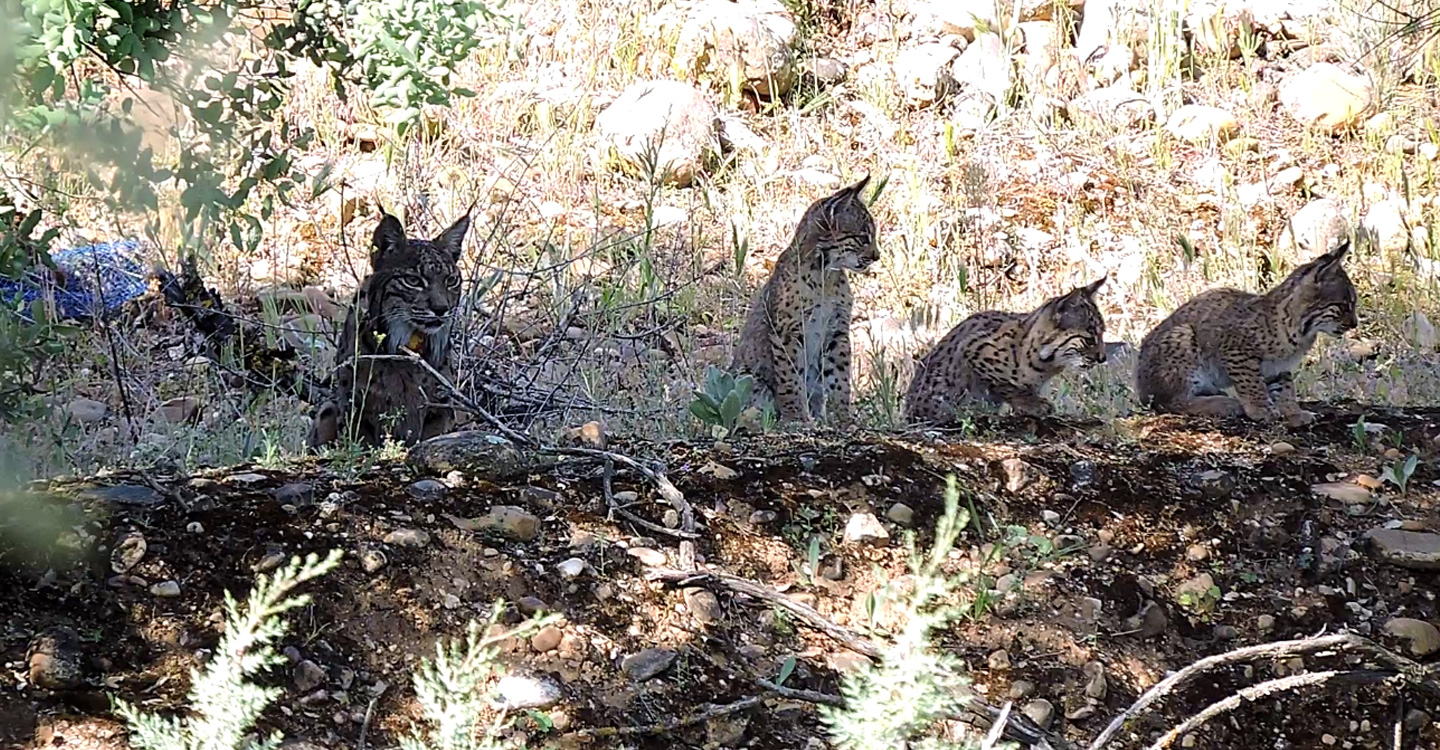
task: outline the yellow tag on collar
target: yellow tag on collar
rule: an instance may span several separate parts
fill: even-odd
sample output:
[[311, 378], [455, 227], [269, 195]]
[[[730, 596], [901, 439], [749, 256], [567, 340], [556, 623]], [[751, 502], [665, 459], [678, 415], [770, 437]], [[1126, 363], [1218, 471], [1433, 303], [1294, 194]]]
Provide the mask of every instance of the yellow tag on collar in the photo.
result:
[[420, 352], [426, 340], [424, 335], [418, 331], [412, 333], [407, 343], [407, 348], [418, 353]]

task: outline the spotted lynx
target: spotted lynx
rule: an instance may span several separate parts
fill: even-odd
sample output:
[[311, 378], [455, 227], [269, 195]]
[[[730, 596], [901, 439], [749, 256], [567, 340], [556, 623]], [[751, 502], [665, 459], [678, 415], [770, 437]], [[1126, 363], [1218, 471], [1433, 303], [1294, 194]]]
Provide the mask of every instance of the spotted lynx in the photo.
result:
[[361, 282], [344, 324], [336, 357], [336, 379], [329, 400], [319, 405], [309, 443], [317, 447], [337, 440], [344, 429], [365, 445], [379, 446], [387, 436], [407, 445], [451, 430], [455, 418], [447, 394], [435, 377], [413, 361], [364, 358], [368, 355], [397, 355], [402, 345], [418, 354], [437, 371], [451, 380], [449, 357], [452, 314], [460, 299], [459, 259], [471, 219], [465, 215], [432, 241], [408, 239], [399, 220], [385, 213], [374, 234], [370, 260], [373, 272]]
[[958, 409], [971, 404], [1008, 404], [1015, 413], [1039, 415], [1051, 413], [1052, 405], [1039, 394], [1045, 384], [1069, 365], [1085, 367], [1105, 361], [1104, 320], [1093, 297], [1107, 280], [1103, 279], [1046, 301], [1029, 314], [983, 310], [958, 323], [919, 363], [904, 402], [907, 421], [942, 425], [954, 422]]
[[1142, 340], [1135, 379], [1139, 398], [1157, 411], [1219, 417], [1245, 416], [1259, 422], [1273, 421], [1277, 415], [1294, 427], [1311, 422], [1314, 416], [1297, 405], [1292, 375], [1321, 331], [1337, 336], [1356, 327], [1357, 292], [1341, 264], [1350, 247], [1348, 242], [1297, 269], [1263, 296], [1226, 288], [1205, 291], [1180, 306]]
[[752, 374], [756, 382], [755, 403], [773, 402], [779, 421], [809, 423], [832, 417], [842, 423], [849, 422], [851, 407], [851, 352], [850, 333], [852, 296], [846, 271], [865, 271], [879, 259], [875, 222], [860, 194], [871, 178], [866, 178], [810, 205], [799, 222], [789, 246], [778, 257], [771, 276], [754, 297], [731, 361], [731, 372]]

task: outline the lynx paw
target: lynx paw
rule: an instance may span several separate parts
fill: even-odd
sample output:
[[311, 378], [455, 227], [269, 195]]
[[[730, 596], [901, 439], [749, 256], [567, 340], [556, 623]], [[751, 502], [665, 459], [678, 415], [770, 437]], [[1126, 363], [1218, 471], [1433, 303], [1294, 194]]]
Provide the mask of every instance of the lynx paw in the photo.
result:
[[1275, 411], [1271, 408], [1267, 406], [1256, 406], [1248, 403], [1243, 405], [1243, 409], [1247, 418], [1259, 423], [1269, 423], [1275, 421], [1276, 417]]
[[1286, 415], [1286, 420], [1287, 426], [1294, 427], [1301, 427], [1309, 425], [1313, 423], [1315, 419], [1315, 413], [1305, 410], [1299, 410]]

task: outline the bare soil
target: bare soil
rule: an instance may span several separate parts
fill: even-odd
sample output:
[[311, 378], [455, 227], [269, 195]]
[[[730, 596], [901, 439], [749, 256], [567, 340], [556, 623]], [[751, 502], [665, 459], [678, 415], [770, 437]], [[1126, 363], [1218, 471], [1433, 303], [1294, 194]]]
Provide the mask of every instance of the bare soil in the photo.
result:
[[[630, 547], [655, 546], [676, 565], [676, 540], [607, 520], [599, 466], [568, 460], [513, 484], [470, 479], [435, 501], [411, 496], [415, 470], [397, 460], [346, 474], [320, 465], [282, 472], [245, 465], [182, 478], [151, 472], [159, 503], [146, 507], [97, 500], [83, 489], [100, 483], [150, 487], [138, 474], [53, 483], [47, 508], [81, 511], [69, 541], [82, 557], [24, 563], [17, 551], [0, 549], [0, 661], [15, 678], [0, 691], [0, 747], [127, 747], [107, 708], [110, 693], [163, 712], [181, 706], [192, 669], [216, 643], [225, 591], [242, 597], [266, 555], [347, 550], [340, 568], [308, 587], [314, 604], [293, 614], [284, 644], [327, 671], [322, 694], [301, 695], [287, 668], [264, 680], [285, 689], [262, 726], [332, 747], [376, 746], [389, 748], [418, 715], [409, 674], [440, 638], [458, 636], [495, 601], [535, 597], [563, 616], [559, 646], [539, 654], [528, 640], [508, 644], [502, 658], [562, 686], [550, 730], [522, 715], [510, 732], [526, 746], [814, 748], [823, 731], [812, 705], [778, 698], [729, 716], [663, 733], [585, 737], [582, 730], [651, 726], [760, 693], [753, 680], [774, 679], [787, 655], [800, 661], [787, 686], [837, 694], [846, 653], [836, 642], [767, 604], [719, 592], [721, 619], [705, 625], [692, 616], [681, 590], [651, 580]], [[696, 549], [707, 566], [782, 589], [844, 626], [866, 632], [865, 598], [881, 576], [904, 576], [906, 555], [897, 525], [883, 549], [842, 543], [844, 524], [857, 509], [883, 517], [895, 502], [911, 507], [922, 545], [942, 509], [943, 478], [953, 472], [977, 516], [964, 534], [956, 571], [980, 570], [980, 550], [1014, 524], [1069, 548], [1049, 552], [1024, 544], [985, 568], [984, 589], [1006, 573], [1019, 587], [942, 634], [941, 643], [968, 662], [977, 691], [998, 706], [1020, 680], [1056, 706], [1055, 732], [1082, 743], [1169, 671], [1242, 645], [1353, 629], [1404, 652], [1380, 628], [1393, 615], [1440, 622], [1434, 574], [1392, 566], [1373, 555], [1363, 534], [1388, 522], [1440, 531], [1439, 411], [1348, 406], [1316, 406], [1318, 422], [1303, 430], [1147, 416], [1105, 424], [990, 418], [963, 435], [772, 435], [727, 446], [617, 443], [611, 448], [626, 455], [657, 458], [694, 507], [703, 532]], [[1307, 691], [1247, 703], [1193, 735], [1198, 748], [1392, 748], [1398, 719], [1415, 708], [1432, 717], [1423, 729], [1403, 732], [1403, 748], [1440, 747], [1440, 701], [1420, 691], [1386, 683]], [[1262, 662], [1216, 674], [1167, 700], [1116, 747], [1141, 747], [1215, 700], [1296, 666]], [[59, 623], [80, 633], [88, 670], [82, 689], [51, 693], [24, 684], [26, 649], [31, 634]], [[1312, 492], [1313, 484], [1379, 473], [1386, 448], [1420, 453], [1407, 493], [1387, 484], [1370, 503], [1348, 505]], [[474, 518], [496, 504], [521, 506], [543, 520], [537, 538], [524, 544], [459, 529], [448, 516]], [[657, 646], [679, 652], [674, 664], [658, 677], [636, 684], [619, 667], [624, 656]], [[130, 530], [144, 534], [149, 552], [127, 580], [110, 571], [108, 546]], [[639, 493], [635, 512], [660, 523], [667, 507], [641, 475], [619, 471], [614, 490]], [[839, 580], [799, 576], [811, 533], [821, 535], [826, 569], [841, 562]], [[1211, 576], [1221, 596], [1208, 613], [1176, 590], [1202, 573]], [[1104, 664], [1108, 690], [1087, 709], [1083, 665]], [[1127, 621], [1152, 599], [1165, 611], [1159, 628], [1137, 630]], [[382, 542], [396, 528], [424, 529], [431, 541], [419, 549]], [[587, 574], [567, 581], [555, 566], [573, 556], [589, 562]], [[354, 552], [383, 550], [389, 564], [368, 574]], [[159, 599], [147, 584], [178, 581], [180, 596]], [[1385, 428], [1358, 439], [1354, 425], [1360, 416]], [[373, 686], [386, 686], [365, 722]]]

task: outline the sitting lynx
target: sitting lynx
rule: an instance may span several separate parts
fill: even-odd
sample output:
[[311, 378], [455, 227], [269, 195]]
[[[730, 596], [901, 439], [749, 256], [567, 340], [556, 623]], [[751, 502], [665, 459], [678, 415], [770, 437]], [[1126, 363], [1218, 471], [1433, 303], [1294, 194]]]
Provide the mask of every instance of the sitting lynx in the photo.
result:
[[1107, 278], [1048, 300], [1031, 313], [981, 311], [958, 323], [919, 363], [905, 399], [906, 421], [941, 425], [953, 422], [958, 408], [972, 403], [1009, 404], [1015, 413], [1042, 415], [1051, 412], [1051, 404], [1039, 395], [1042, 387], [1068, 365], [1088, 366], [1105, 360], [1104, 320], [1093, 298]]
[[[1157, 411], [1219, 417], [1245, 416], [1260, 422], [1272, 421], [1277, 413], [1294, 427], [1311, 422], [1314, 416], [1297, 405], [1292, 374], [1314, 343], [1318, 331], [1337, 336], [1356, 327], [1356, 292], [1341, 263], [1350, 248], [1348, 240], [1332, 251], [1298, 268], [1267, 294], [1258, 295], [1232, 289], [1207, 290], [1183, 304], [1142, 340], [1137, 366], [1136, 382], [1139, 399]], [[1233, 389], [1235, 397], [1226, 394], [1226, 389]]]
[[772, 274], [755, 296], [733, 354], [730, 370], [754, 376], [757, 402], [773, 401], [779, 421], [809, 423], [831, 416], [848, 423], [851, 409], [851, 353], [850, 334], [852, 295], [845, 271], [864, 271], [879, 259], [875, 223], [860, 193], [869, 182], [869, 176], [813, 203], [804, 213], [789, 244], [776, 261]]
[[379, 446], [387, 436], [407, 445], [451, 430], [455, 417], [440, 383], [415, 361], [362, 358], [366, 355], [396, 355], [402, 345], [415, 352], [447, 378], [451, 377], [449, 358], [452, 313], [460, 299], [460, 277], [457, 265], [471, 220], [466, 214], [432, 241], [408, 239], [399, 220], [386, 213], [374, 233], [370, 275], [360, 284], [346, 319], [336, 355], [337, 373], [329, 400], [319, 405], [309, 441], [316, 447], [335, 441], [344, 429], [365, 445]]

